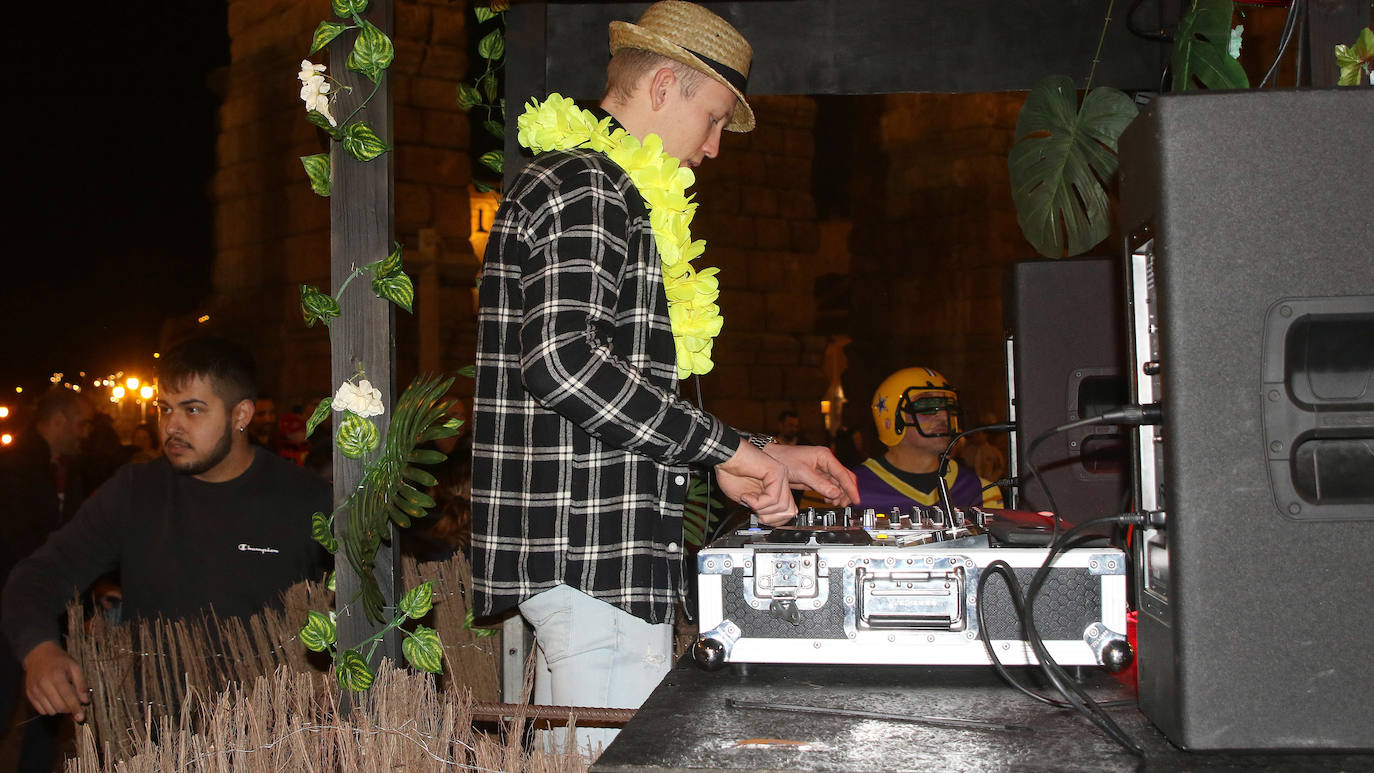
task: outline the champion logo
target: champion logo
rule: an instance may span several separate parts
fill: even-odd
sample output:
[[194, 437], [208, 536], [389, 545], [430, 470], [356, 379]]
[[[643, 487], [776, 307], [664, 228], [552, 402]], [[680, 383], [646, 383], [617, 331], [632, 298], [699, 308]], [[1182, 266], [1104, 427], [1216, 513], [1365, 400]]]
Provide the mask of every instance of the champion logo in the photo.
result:
[[262, 554], [275, 554], [280, 553], [280, 550], [268, 547], [258, 547], [246, 544], [241, 542], [238, 546], [238, 550], [244, 552], [254, 552]]

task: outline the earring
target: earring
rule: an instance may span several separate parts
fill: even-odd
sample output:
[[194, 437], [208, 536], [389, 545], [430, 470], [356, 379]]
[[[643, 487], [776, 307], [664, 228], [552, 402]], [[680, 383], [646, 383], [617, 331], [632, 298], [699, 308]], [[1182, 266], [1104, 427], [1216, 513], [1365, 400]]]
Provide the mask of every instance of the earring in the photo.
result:
[[237, 428], [239, 432], [242, 433], [245, 431], [245, 427], [241, 426]]

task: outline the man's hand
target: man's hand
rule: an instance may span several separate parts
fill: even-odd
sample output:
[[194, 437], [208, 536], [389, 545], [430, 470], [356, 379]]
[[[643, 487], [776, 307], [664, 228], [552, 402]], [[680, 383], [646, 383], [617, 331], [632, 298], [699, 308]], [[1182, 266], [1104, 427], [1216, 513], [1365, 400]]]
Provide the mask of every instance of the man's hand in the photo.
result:
[[748, 507], [759, 516], [760, 521], [768, 525], [778, 525], [791, 519], [797, 512], [795, 502], [788, 488], [787, 469], [783, 464], [758, 449], [745, 439], [741, 439], [736, 453], [726, 462], [716, 466], [717, 482], [722, 492], [732, 499]]
[[788, 482], [797, 488], [808, 488], [820, 494], [833, 506], [846, 506], [859, 501], [856, 477], [837, 460], [828, 448], [817, 446], [792, 446], [774, 443], [764, 446], [764, 452], [786, 465]]
[[38, 712], [45, 715], [71, 713], [77, 723], [85, 720], [84, 706], [90, 702], [90, 692], [79, 666], [56, 642], [49, 640], [37, 645], [24, 657], [25, 683], [27, 697]]

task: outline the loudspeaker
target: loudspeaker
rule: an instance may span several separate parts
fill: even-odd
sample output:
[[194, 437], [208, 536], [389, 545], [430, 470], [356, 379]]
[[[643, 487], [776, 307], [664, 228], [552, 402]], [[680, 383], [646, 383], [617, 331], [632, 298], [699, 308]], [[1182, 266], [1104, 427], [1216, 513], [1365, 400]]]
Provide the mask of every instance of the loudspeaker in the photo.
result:
[[1143, 508], [1165, 511], [1168, 525], [1137, 535], [1138, 653], [1140, 709], [1175, 743], [1189, 749], [1374, 749], [1374, 671], [1369, 654], [1374, 638], [1374, 595], [1369, 564], [1374, 554], [1374, 222], [1365, 199], [1374, 135], [1374, 89], [1195, 92], [1161, 96], [1144, 109], [1120, 139], [1122, 226], [1126, 249], [1133, 388], [1138, 400], [1161, 402], [1165, 423], [1137, 431], [1136, 491]]
[[1037, 446], [1033, 460], [1039, 476], [1032, 475], [1028, 447], [1036, 437], [1056, 426], [1103, 413], [1129, 402], [1129, 384], [1126, 377], [1124, 290], [1119, 259], [1090, 258], [1067, 260], [1028, 260], [1011, 265], [1004, 280], [1004, 321], [1012, 339], [1013, 393], [1015, 397], [1017, 475], [1020, 482], [1017, 507], [1026, 510], [1052, 509], [1047, 490], [1062, 517], [1071, 524], [1125, 511], [1129, 486], [1129, 438], [1121, 426], [1093, 426], [1054, 435]]

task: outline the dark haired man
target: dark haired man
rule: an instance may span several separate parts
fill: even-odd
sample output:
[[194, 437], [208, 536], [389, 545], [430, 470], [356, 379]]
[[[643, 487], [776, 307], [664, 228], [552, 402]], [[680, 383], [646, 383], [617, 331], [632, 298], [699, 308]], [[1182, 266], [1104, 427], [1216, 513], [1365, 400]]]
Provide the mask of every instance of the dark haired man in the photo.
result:
[[[89, 491], [78, 456], [84, 440], [90, 435], [96, 413], [88, 401], [79, 393], [59, 385], [41, 397], [35, 407], [32, 422], [11, 447], [0, 451], [0, 506], [3, 510], [4, 537], [0, 544], [0, 583], [16, 564], [43, 544], [48, 535], [71, 519]], [[23, 745], [18, 771], [50, 770], [58, 729], [54, 720], [43, 718], [28, 724], [23, 733]], [[12, 709], [17, 706], [22, 669], [16, 655], [0, 642], [0, 733], [8, 727]]]
[[14, 569], [5, 587], [0, 627], [24, 665], [26, 692], [33, 706], [43, 714], [71, 713], [81, 722], [89, 697], [83, 673], [58, 643], [59, 633], [53, 620], [73, 592], [116, 566], [121, 570], [124, 617], [186, 617], [212, 609], [221, 617], [250, 615], [279, 600], [280, 592], [300, 580], [324, 575], [325, 553], [310, 537], [312, 513], [331, 509], [329, 484], [273, 454], [250, 445], [244, 430], [253, 417], [256, 374], [248, 351], [224, 339], [202, 338], [178, 346], [163, 359], [158, 401], [164, 456], [147, 463], [124, 466], [86, 501], [68, 525], [52, 535], [46, 544]]

